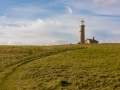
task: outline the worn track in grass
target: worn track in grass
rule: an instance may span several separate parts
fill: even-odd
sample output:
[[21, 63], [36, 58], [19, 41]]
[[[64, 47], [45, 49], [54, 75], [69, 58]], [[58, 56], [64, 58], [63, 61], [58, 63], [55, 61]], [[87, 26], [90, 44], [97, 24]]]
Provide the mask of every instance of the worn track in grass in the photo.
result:
[[[89, 44], [91, 45], [86, 44], [80, 45], [69, 45], [57, 47], [46, 47], [39, 49], [39, 47], [35, 48], [28, 48], [23, 51], [20, 52], [17, 48], [13, 49], [14, 48], [8, 48], [7, 47], [6, 52], [2, 53], [0, 50], [0, 54], [6, 55], [9, 57], [10, 53], [15, 56], [13, 50], [14, 51], [18, 54], [15, 54], [19, 56], [19, 55], [19, 51], [21, 56], [26, 56], [18, 59], [13, 60], [14, 58], [13, 56], [12, 63], [8, 62], [8, 65], [2, 68], [0, 68], [0, 90], [62, 90], [92, 90], [103, 90], [101, 89], [110, 90], [119, 90], [120, 88], [120, 53], [120, 49], [119, 44]], [[12, 59], [7, 58], [6, 61], [10, 61]], [[12, 49], [8, 52], [7, 49]], [[30, 50], [30, 55], [29, 53]]]
[[[0, 90], [10, 90], [9, 86], [6, 86], [12, 83], [10, 83], [6, 82], [10, 80], [9, 79], [13, 78], [11, 77], [14, 73], [15, 75], [15, 73], [17, 70], [18, 69], [22, 66], [23, 66], [29, 63], [39, 59], [40, 61], [40, 59], [54, 55], [65, 52], [70, 51], [81, 49], [85, 49], [87, 47], [81, 47], [83, 48], [70, 49], [61, 51], [54, 53], [49, 54], [47, 55], [39, 56], [31, 58], [32, 57], [26, 58], [24, 59], [26, 60], [21, 60], [23, 61], [12, 66], [10, 66], [6, 68], [4, 68], [3, 72], [1, 72], [6, 75], [3, 77], [2, 76], [2, 81], [0, 83], [0, 87], [1, 89]], [[4, 73], [4, 72], [5, 72], [6, 73]]]

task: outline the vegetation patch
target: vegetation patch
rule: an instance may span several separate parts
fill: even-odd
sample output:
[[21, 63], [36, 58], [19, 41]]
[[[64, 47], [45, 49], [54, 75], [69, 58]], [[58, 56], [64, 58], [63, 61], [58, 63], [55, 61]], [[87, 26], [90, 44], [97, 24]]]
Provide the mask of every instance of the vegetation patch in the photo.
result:
[[78, 45], [68, 45], [48, 46], [0, 46], [0, 90], [62, 90], [113, 90], [119, 90], [120, 88], [120, 44], [82, 44]]
[[60, 81], [60, 85], [63, 87], [71, 85], [72, 84], [66, 81], [62, 81], [64, 80]]

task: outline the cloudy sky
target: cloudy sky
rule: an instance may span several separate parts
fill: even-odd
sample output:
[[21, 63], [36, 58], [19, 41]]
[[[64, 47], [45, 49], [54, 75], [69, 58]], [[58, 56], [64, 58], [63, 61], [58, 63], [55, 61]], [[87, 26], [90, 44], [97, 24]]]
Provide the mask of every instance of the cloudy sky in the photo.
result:
[[74, 43], [78, 43], [79, 39], [79, 26], [80, 22], [83, 18], [85, 22], [85, 28], [86, 38], [91, 38], [94, 36], [96, 40], [97, 40], [101, 43], [109, 42], [110, 43], [120, 43], [120, 0], [0, 0], [0, 45], [50, 45], [63, 44]]

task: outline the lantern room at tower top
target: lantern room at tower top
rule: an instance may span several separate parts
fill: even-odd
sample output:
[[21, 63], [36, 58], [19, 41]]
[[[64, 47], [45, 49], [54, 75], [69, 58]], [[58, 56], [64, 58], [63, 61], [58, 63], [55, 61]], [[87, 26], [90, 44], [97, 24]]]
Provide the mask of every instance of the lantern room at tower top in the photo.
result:
[[80, 25], [84, 25], [84, 23], [83, 18], [80, 24]]

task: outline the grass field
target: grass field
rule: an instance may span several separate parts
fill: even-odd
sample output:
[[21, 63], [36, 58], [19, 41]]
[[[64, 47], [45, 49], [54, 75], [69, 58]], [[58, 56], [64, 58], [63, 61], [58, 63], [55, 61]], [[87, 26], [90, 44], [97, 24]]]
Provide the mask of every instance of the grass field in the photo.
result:
[[47, 46], [0, 46], [0, 90], [120, 90], [120, 44], [82, 44], [80, 45], [67, 45]]

